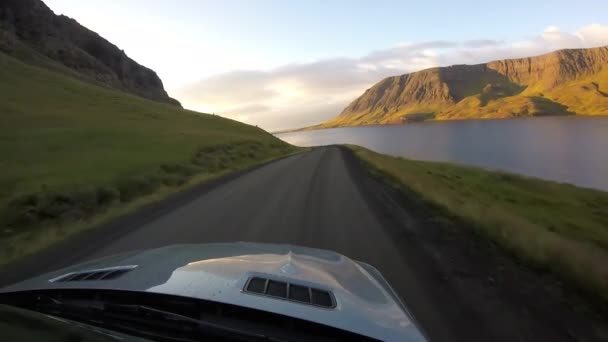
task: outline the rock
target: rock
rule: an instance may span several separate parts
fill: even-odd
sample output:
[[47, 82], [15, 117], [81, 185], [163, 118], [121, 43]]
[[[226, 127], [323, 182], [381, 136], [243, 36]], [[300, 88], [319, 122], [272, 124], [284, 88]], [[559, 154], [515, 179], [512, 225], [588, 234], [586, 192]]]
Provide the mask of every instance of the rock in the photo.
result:
[[65, 16], [57, 16], [41, 0], [3, 0], [0, 4], [0, 50], [27, 63], [31, 62], [21, 54], [15, 53], [17, 44], [22, 48], [31, 49], [33, 54], [38, 53], [72, 70], [83, 79], [131, 93], [152, 100], [181, 106], [177, 100], [170, 98], [164, 89], [162, 82], [155, 72], [139, 64], [130, 58], [120, 49], [96, 33], [82, 26], [75, 20]]
[[[600, 80], [604, 79], [600, 73], [608, 63], [608, 46], [599, 48], [562, 50], [536, 57], [495, 61], [490, 63], [475, 65], [459, 65], [428, 69], [417, 72], [385, 78], [366, 91], [346, 107], [339, 116], [320, 126], [323, 127], [347, 126], [351, 125], [400, 123], [405, 115], [418, 114], [434, 115], [436, 119], [460, 119], [482, 117], [493, 117], [498, 118], [514, 116], [551, 115], [571, 115], [576, 113], [595, 114], [608, 114], [608, 92], [604, 89], [593, 89], [595, 94], [585, 95], [588, 100], [586, 105], [582, 106], [576, 100], [577, 96], [567, 86], [570, 82], [586, 77], [595, 77]], [[502, 110], [504, 105], [486, 106], [490, 101], [509, 97], [508, 110]], [[562, 92], [550, 99], [545, 96], [560, 87], [565, 87]], [[519, 95], [527, 88], [533, 88], [537, 93]]]

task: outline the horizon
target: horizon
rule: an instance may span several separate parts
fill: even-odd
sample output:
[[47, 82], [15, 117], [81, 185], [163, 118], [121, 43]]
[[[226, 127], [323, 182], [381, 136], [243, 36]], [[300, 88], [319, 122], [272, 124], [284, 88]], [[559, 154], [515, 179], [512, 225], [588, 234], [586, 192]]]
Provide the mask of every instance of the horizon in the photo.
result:
[[[608, 10], [608, 3], [588, 1], [589, 6], [559, 6], [554, 2], [535, 3], [524, 13], [518, 13], [516, 4], [496, 5], [493, 12], [481, 13], [474, 4], [467, 3], [456, 6], [446, 1], [438, 1], [433, 4], [347, 3], [343, 2], [300, 4], [265, 1], [253, 4], [242, 1], [212, 2], [185, 1], [178, 6], [140, 0], [122, 1], [89, 1], [85, 4], [75, 0], [45, 0], [46, 4], [57, 14], [67, 15], [121, 48], [137, 62], [156, 71], [162, 80], [168, 93], [180, 101], [185, 108], [207, 113], [212, 113], [261, 127], [269, 131], [281, 131], [318, 124], [338, 115], [350, 102], [383, 78], [430, 68], [460, 64], [476, 64], [503, 59], [535, 56], [562, 49], [587, 48], [608, 45], [608, 24], [599, 14]], [[424, 20], [447, 24], [425, 26], [423, 30], [416, 30]], [[357, 25], [371, 18], [382, 17], [371, 25]], [[408, 17], [417, 17], [415, 21], [404, 20], [403, 13], [413, 13]], [[433, 12], [433, 5], [445, 9]], [[509, 16], [516, 16], [517, 24]]]
[[2, 333], [11, 340], [54, 340], [63, 335], [77, 341], [115, 336], [125, 341], [155, 339], [201, 341], [208, 339], [430, 341], [606, 341], [608, 330], [608, 84], [608, 0], [510, 2], [359, 0], [4, 0], [0, 2], [0, 166], [0, 305]]

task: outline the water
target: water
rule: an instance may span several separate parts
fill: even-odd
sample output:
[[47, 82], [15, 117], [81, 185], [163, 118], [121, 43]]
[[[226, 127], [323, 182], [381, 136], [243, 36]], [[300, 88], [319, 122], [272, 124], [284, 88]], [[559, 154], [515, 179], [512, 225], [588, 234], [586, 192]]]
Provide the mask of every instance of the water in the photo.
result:
[[486, 120], [431, 122], [394, 126], [379, 126], [344, 128], [286, 133], [276, 135], [282, 139], [297, 146], [313, 146], [348, 143], [360, 145], [378, 152], [413, 159], [454, 162], [507, 171], [530, 176], [574, 184], [580, 186], [608, 190], [608, 117], [551, 117], [503, 120]]

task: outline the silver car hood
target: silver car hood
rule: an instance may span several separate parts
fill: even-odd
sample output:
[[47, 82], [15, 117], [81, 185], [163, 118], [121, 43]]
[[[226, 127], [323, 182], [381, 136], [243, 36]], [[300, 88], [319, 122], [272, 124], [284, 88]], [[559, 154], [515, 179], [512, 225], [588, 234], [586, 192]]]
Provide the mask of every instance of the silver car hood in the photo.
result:
[[[40, 276], [0, 289], [3, 293], [15, 291], [74, 288], [142, 291], [183, 296], [253, 308], [315, 322], [386, 341], [425, 341], [424, 337], [403, 305], [379, 272], [372, 267], [331, 251], [288, 245], [264, 244], [239, 242], [231, 243], [174, 245], [167, 247], [117, 255], [80, 264]], [[256, 275], [268, 275], [275, 279], [280, 279], [329, 290], [333, 293], [337, 306], [332, 309], [323, 308], [242, 292], [247, 280]], [[115, 279], [94, 281], [52, 282], [50, 280], [72, 272], [128, 265], [138, 265], [134, 269]]]

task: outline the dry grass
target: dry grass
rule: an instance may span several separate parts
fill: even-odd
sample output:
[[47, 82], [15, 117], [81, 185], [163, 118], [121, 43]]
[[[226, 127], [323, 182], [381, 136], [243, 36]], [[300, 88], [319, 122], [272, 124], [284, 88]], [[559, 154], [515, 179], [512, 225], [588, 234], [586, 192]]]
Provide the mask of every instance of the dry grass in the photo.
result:
[[382, 155], [360, 147], [349, 146], [358, 156], [388, 180], [415, 193], [424, 200], [437, 206], [468, 223], [475, 229], [533, 265], [550, 270], [577, 285], [581, 288], [608, 301], [608, 193], [509, 174], [444, 163], [414, 161]]

